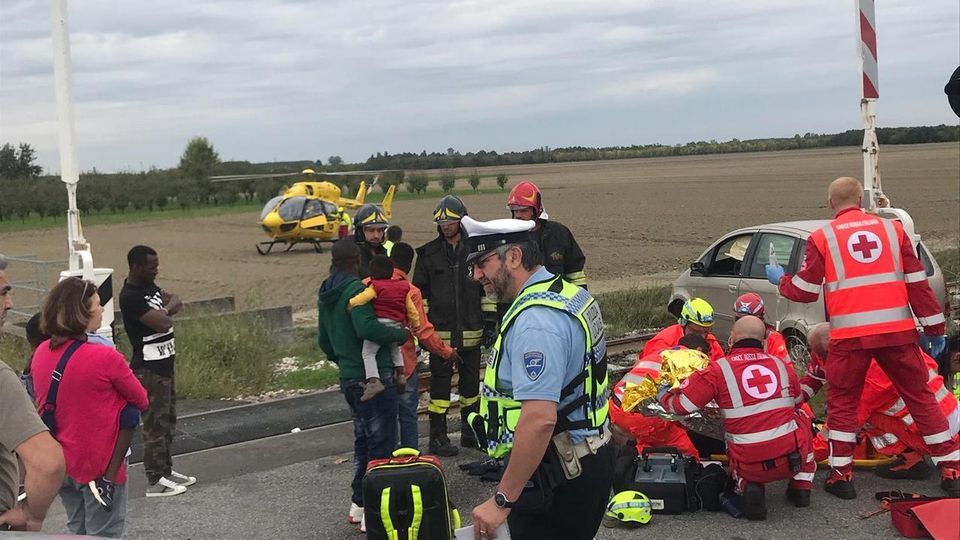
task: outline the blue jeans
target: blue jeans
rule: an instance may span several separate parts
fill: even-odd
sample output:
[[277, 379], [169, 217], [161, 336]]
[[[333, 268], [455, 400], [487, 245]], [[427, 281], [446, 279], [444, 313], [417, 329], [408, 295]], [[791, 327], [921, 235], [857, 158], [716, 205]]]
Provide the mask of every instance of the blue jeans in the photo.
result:
[[413, 373], [407, 380], [405, 392], [399, 395], [399, 409], [400, 447], [418, 449], [418, 433], [417, 410], [419, 403], [418, 380], [418, 374], [415, 369]]
[[341, 389], [353, 416], [354, 432], [354, 475], [352, 483], [352, 502], [363, 507], [362, 482], [369, 461], [389, 457], [396, 448], [397, 438], [398, 396], [392, 370], [380, 371], [380, 378], [386, 389], [367, 402], [360, 402], [365, 379], [340, 379]]

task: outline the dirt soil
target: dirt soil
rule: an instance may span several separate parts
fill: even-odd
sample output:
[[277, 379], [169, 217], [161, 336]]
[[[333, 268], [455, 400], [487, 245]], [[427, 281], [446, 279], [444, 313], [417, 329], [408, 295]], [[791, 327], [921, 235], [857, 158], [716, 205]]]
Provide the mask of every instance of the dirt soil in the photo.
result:
[[[535, 165], [493, 168], [511, 175], [508, 187], [525, 178], [541, 186], [548, 215], [570, 227], [586, 254], [588, 279], [593, 292], [670, 282], [717, 237], [735, 228], [771, 222], [832, 217], [826, 206], [826, 187], [831, 180], [842, 175], [862, 176], [861, 152], [856, 147], [813, 150]], [[316, 292], [329, 267], [329, 253], [317, 254], [308, 246], [299, 246], [290, 252], [259, 256], [253, 244], [265, 239], [257, 223], [258, 212], [224, 216], [89, 227], [84, 230], [94, 249], [96, 264], [116, 268], [115, 287], [118, 291], [126, 272], [125, 254], [130, 247], [141, 242], [157, 249], [161, 257], [160, 285], [188, 300], [234, 295], [241, 307], [292, 305], [296, 311], [315, 307]], [[896, 206], [907, 209], [915, 219], [917, 230], [933, 250], [956, 246], [960, 237], [960, 143], [883, 147], [880, 160], [885, 192]], [[5, 234], [0, 242], [0, 251], [10, 255], [36, 255], [45, 260], [66, 259], [65, 231], [58, 229]], [[439, 193], [431, 193], [421, 199], [396, 202], [393, 221], [404, 229], [404, 240], [418, 247], [436, 235], [430, 217]], [[464, 196], [471, 215], [479, 219], [507, 217], [506, 193]], [[34, 270], [13, 262], [8, 273], [15, 279], [29, 279]], [[493, 178], [483, 180], [484, 186], [495, 186]]]

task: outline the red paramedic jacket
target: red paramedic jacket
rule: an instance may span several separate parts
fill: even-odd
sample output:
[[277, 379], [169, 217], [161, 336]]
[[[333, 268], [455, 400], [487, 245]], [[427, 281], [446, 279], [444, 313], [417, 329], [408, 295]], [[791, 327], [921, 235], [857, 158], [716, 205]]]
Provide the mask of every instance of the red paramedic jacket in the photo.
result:
[[725, 437], [730, 458], [740, 463], [754, 463], [783, 457], [797, 449], [799, 423], [797, 409], [799, 405], [800, 387], [796, 374], [780, 359], [765, 353], [759, 340], [746, 339], [738, 342], [726, 357], [710, 363], [707, 368], [692, 375], [682, 384], [679, 390], [664, 395], [660, 402], [667, 411], [679, 414], [690, 414], [715, 400], [724, 417]]
[[[663, 351], [679, 346], [679, 341], [684, 335], [684, 327], [680, 324], [674, 324], [662, 330], [646, 343], [638, 358], [644, 358], [658, 354]], [[710, 346], [710, 359], [715, 360], [723, 356], [724, 352], [720, 344], [716, 338], [712, 333], [708, 333], [705, 337]]]

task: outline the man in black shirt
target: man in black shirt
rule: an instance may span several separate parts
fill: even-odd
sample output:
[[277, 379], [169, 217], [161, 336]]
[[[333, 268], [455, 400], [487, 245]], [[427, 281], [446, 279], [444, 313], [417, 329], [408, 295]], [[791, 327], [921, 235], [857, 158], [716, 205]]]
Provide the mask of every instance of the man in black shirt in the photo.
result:
[[172, 469], [171, 447], [176, 420], [175, 401], [175, 343], [172, 317], [183, 307], [178, 297], [161, 289], [155, 282], [159, 267], [157, 252], [148, 246], [136, 245], [127, 254], [129, 273], [121, 291], [119, 300], [125, 329], [133, 349], [131, 366], [148, 393], [149, 405], [143, 416], [144, 468], [150, 485], [146, 493], [146, 497], [160, 497], [176, 495], [184, 492], [186, 487], [196, 482], [196, 478], [178, 473]]

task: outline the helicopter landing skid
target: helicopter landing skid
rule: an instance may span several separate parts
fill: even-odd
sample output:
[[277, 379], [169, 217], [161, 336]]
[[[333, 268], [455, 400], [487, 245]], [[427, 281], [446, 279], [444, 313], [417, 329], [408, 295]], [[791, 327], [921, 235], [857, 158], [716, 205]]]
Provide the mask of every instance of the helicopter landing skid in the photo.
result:
[[[298, 242], [289, 243], [281, 240], [277, 240], [273, 241], [267, 241], [256, 243], [256, 249], [259, 254], [263, 256], [269, 254], [274, 246], [278, 244], [283, 244], [287, 246], [284, 252], [290, 251]], [[313, 245], [315, 252], [319, 253], [323, 253], [321, 242], [314, 242], [312, 241], [307, 243], [309, 243]]]

